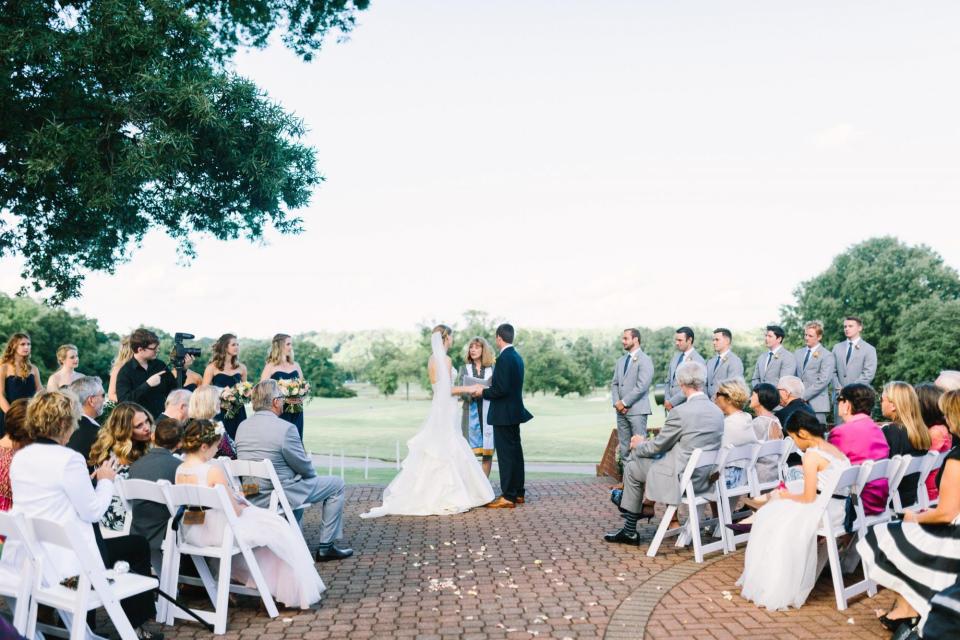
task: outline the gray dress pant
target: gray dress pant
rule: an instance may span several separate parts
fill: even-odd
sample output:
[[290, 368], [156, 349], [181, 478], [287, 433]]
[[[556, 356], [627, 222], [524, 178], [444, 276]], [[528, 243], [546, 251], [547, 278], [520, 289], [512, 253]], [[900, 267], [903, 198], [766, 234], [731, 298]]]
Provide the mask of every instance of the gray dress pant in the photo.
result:
[[619, 445], [621, 460], [626, 461], [630, 450], [630, 440], [633, 435], [646, 435], [646, 431], [648, 415], [644, 414], [630, 415], [624, 415], [617, 412], [617, 426]]

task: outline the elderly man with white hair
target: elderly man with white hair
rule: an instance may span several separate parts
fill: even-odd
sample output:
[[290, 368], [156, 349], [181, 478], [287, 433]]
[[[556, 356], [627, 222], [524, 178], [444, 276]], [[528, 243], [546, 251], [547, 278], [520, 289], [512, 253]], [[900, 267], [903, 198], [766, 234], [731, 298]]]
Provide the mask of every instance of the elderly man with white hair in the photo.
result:
[[[625, 526], [618, 531], [606, 534], [604, 538], [607, 542], [639, 545], [639, 539], [636, 527], [639, 518], [650, 519], [654, 514], [654, 504], [658, 502], [678, 506], [681, 497], [680, 478], [694, 449], [715, 450], [720, 448], [724, 430], [724, 414], [705, 394], [706, 368], [700, 362], [688, 361], [677, 367], [676, 379], [685, 400], [670, 411], [664, 425], [657, 436], [649, 441], [639, 434], [631, 440], [631, 456], [624, 469], [624, 487], [619, 505], [625, 520]], [[707, 490], [709, 469], [703, 468], [694, 475], [693, 482], [696, 490]]]
[[189, 417], [189, 406], [192, 394], [190, 390], [180, 388], [169, 393], [165, 401], [164, 411], [155, 418], [157, 423], [166, 418], [172, 419], [178, 422], [183, 426]]
[[801, 379], [796, 376], [791, 375], [781, 377], [776, 385], [780, 398], [780, 409], [774, 412], [783, 428], [786, 429], [790, 417], [797, 411], [803, 411], [815, 415], [816, 413], [811, 405], [803, 399], [805, 391], [805, 386]]
[[943, 370], [934, 382], [935, 386], [944, 392], [955, 390], [960, 390], [960, 371], [950, 370]]
[[91, 449], [99, 434], [100, 426], [98, 419], [103, 414], [105, 399], [104, 388], [100, 378], [93, 376], [82, 376], [68, 385], [69, 390], [76, 395], [80, 404], [82, 413], [78, 426], [71, 436], [66, 446], [80, 453], [87, 461]]

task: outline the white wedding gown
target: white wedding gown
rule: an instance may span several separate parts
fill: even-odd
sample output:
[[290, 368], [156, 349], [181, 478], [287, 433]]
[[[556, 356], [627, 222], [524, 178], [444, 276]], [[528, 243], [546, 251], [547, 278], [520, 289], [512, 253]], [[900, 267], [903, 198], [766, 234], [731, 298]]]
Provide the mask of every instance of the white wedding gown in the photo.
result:
[[452, 380], [456, 374], [445, 366], [446, 354], [439, 332], [432, 335], [432, 350], [437, 380], [433, 386], [433, 397], [428, 416], [416, 435], [408, 441], [408, 454], [402, 464], [400, 472], [384, 490], [382, 505], [362, 514], [360, 518], [371, 518], [389, 515], [410, 515], [419, 516], [455, 514], [488, 503], [494, 499], [494, 492], [467, 441], [463, 438], [460, 424], [461, 414], [456, 398], [451, 396]]

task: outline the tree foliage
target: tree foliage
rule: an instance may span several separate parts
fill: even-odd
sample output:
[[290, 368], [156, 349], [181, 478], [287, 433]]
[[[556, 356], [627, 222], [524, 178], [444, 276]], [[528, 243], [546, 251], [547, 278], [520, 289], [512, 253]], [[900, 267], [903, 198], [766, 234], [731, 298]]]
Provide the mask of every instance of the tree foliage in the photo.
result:
[[960, 300], [944, 301], [932, 298], [912, 306], [901, 315], [896, 334], [896, 357], [889, 371], [890, 378], [914, 382], [933, 381], [941, 370], [960, 368]]
[[[867, 240], [838, 255], [826, 271], [798, 286], [795, 291], [796, 303], [782, 309], [784, 327], [790, 336], [802, 336], [802, 323], [811, 320], [822, 320], [825, 324], [824, 344], [830, 346], [843, 339], [842, 320], [846, 315], [860, 316], [864, 321], [864, 338], [877, 347], [878, 369], [874, 384], [880, 385], [889, 380], [898, 372], [919, 371], [915, 358], [935, 358], [934, 353], [912, 352], [898, 358], [899, 347], [908, 346], [902, 339], [901, 331], [911, 331], [918, 340], [920, 335], [904, 323], [904, 317], [918, 322], [917, 309], [940, 309], [937, 305], [960, 299], [960, 278], [954, 269], [944, 264], [942, 257], [926, 245], [909, 246], [892, 237], [882, 237]], [[937, 313], [948, 315], [954, 307], [950, 305]], [[930, 336], [921, 341], [927, 344], [937, 338]]]
[[180, 241], [181, 258], [192, 258], [196, 234], [208, 234], [219, 239], [260, 238], [269, 224], [282, 233], [298, 233], [302, 222], [288, 212], [307, 204], [312, 188], [321, 181], [313, 151], [299, 142], [305, 131], [303, 123], [267, 98], [254, 84], [229, 71], [226, 63], [238, 45], [263, 46], [279, 24], [285, 24], [284, 42], [307, 59], [329, 32], [345, 33], [353, 27], [357, 10], [367, 7], [367, 0], [318, 2], [310, 0], [88, 0], [58, 3], [36, 0], [0, 1], [0, 209], [0, 255], [20, 255], [24, 260], [23, 276], [32, 281], [35, 291], [48, 290], [51, 302], [59, 303], [79, 293], [83, 270], [113, 271], [150, 229], [159, 229]]

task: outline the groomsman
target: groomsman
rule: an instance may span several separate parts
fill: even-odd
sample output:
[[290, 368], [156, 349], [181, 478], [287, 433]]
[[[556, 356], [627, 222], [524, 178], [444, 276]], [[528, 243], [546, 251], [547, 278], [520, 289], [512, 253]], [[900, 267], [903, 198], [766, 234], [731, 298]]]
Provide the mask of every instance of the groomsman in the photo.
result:
[[834, 346], [833, 351], [836, 363], [836, 369], [833, 384], [836, 395], [846, 385], [854, 383], [871, 384], [877, 370], [877, 360], [876, 349], [861, 338], [863, 324], [861, 318], [854, 316], [848, 316], [844, 319], [843, 326], [846, 339]]
[[646, 436], [646, 427], [651, 408], [648, 393], [653, 380], [654, 368], [651, 358], [642, 351], [639, 329], [632, 328], [622, 331], [622, 345], [627, 354], [620, 358], [615, 365], [611, 386], [612, 403], [617, 415], [617, 427], [621, 459], [626, 460], [630, 450], [630, 440], [635, 435]]
[[768, 325], [766, 329], [765, 342], [768, 352], [760, 354], [753, 372], [751, 387], [763, 382], [776, 386], [781, 376], [796, 375], [796, 364], [794, 355], [782, 346], [785, 334], [783, 329], [776, 325]]
[[664, 398], [664, 407], [667, 412], [686, 401], [686, 397], [682, 392], [676, 378], [677, 368], [683, 363], [693, 361], [705, 365], [704, 358], [694, 349], [694, 332], [690, 327], [684, 326], [677, 329], [675, 336], [675, 345], [678, 352], [671, 360], [666, 381], [666, 388]]
[[804, 390], [802, 397], [813, 409], [821, 424], [826, 424], [826, 416], [830, 409], [830, 388], [835, 375], [835, 359], [833, 353], [822, 346], [823, 324], [818, 321], [812, 321], [804, 324], [804, 342], [806, 346], [797, 350], [794, 355], [797, 364], [796, 369], [796, 375], [803, 382]]
[[709, 399], [713, 399], [720, 382], [733, 378], [741, 378], [745, 375], [742, 361], [736, 354], [731, 351], [732, 335], [731, 330], [724, 328], [716, 328], [713, 333], [713, 345], [716, 356], [707, 362], [706, 394]]

